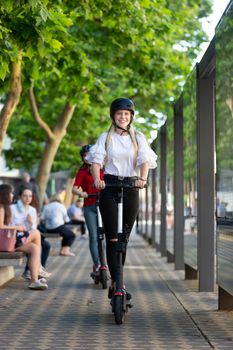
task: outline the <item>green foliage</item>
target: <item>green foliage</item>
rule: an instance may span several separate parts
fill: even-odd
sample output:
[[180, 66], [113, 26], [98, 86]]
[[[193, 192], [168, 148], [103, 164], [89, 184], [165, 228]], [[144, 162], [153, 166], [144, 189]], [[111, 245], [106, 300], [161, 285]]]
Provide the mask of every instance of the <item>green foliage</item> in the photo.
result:
[[173, 109], [171, 108], [168, 114], [167, 123], [167, 129], [166, 127], [167, 133], [167, 168], [168, 176], [171, 180], [173, 178], [174, 172], [174, 130], [173, 126], [174, 122], [173, 117]]
[[62, 49], [62, 42], [66, 36], [66, 29], [72, 24], [72, 20], [62, 12], [62, 7], [53, 4], [52, 9], [49, 1], [41, 0], [36, 1], [32, 0], [7, 0], [0, 2], [0, 47], [1, 53], [0, 78], [4, 81], [10, 71], [5, 67], [9, 66], [10, 62], [15, 61], [20, 50], [22, 50], [25, 58], [32, 59], [34, 56], [37, 61], [40, 57], [44, 57], [51, 52], [56, 53]]
[[196, 108], [196, 69], [194, 69], [190, 75], [184, 87], [183, 100], [183, 116], [184, 120], [183, 124], [184, 146], [184, 179], [186, 183], [192, 181], [196, 182], [197, 166], [197, 144], [196, 117], [197, 113]]
[[[169, 112], [171, 101], [179, 96], [182, 84], [189, 72], [191, 63], [196, 56], [200, 45], [206, 38], [201, 27], [200, 19], [209, 14], [211, 0], [199, 1], [185, 0], [181, 2], [158, 0], [116, 0], [82, 0], [78, 1], [68, 0], [54, 2], [50, 1], [9, 1], [0, 6], [1, 21], [0, 26], [0, 48], [4, 50], [0, 57], [3, 63], [0, 73], [0, 77], [8, 83], [9, 63], [19, 48], [24, 48], [23, 80], [24, 90], [21, 101], [8, 130], [9, 135], [14, 139], [11, 150], [6, 153], [8, 165], [11, 167], [37, 164], [41, 156], [41, 151], [46, 140], [44, 135], [32, 118], [27, 100], [27, 91], [32, 81], [41, 117], [53, 128], [66, 102], [77, 104], [75, 112], [65, 137], [57, 154], [52, 170], [69, 169], [79, 162], [79, 149], [82, 144], [95, 142], [98, 135], [110, 125], [108, 110], [111, 100], [120, 96], [128, 96], [134, 99], [140, 117], [144, 118], [144, 124], [135, 124], [149, 136], [149, 131], [158, 124], [157, 116], [147, 112], [152, 108], [166, 116]], [[25, 129], [20, 127], [22, 120], [27, 120]], [[30, 147], [24, 142], [25, 138], [29, 141]], [[6, 91], [4, 84], [1, 91]]]

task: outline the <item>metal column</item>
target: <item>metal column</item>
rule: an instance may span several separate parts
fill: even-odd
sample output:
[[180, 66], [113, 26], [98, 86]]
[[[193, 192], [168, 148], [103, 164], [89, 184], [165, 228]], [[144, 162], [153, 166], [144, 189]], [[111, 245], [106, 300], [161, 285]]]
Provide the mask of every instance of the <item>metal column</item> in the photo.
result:
[[162, 257], [167, 255], [166, 242], [166, 216], [167, 212], [166, 207], [166, 124], [161, 128], [160, 135], [160, 142], [161, 166], [160, 191], [161, 189], [161, 217], [160, 238], [160, 247]]
[[150, 239], [148, 235], [148, 224], [149, 214], [148, 216], [149, 210], [148, 195], [148, 187], [146, 187], [145, 192], [145, 236], [144, 236], [147, 241], [149, 242]]
[[198, 117], [197, 121], [198, 131], [198, 259], [199, 281], [199, 291], [213, 291], [214, 289], [215, 278], [214, 255], [215, 246], [214, 242], [215, 222], [215, 199], [214, 162], [215, 137], [214, 130], [214, 83], [213, 74], [205, 78], [199, 77], [197, 87]]
[[156, 203], [156, 169], [152, 169], [151, 172], [151, 178], [152, 194], [151, 199], [152, 217], [152, 224], [151, 231], [152, 247], [154, 247], [155, 249], [156, 243], [155, 245], [156, 239], [156, 207], [155, 209]]
[[183, 170], [183, 106], [182, 97], [176, 104], [174, 108], [174, 240], [175, 270], [184, 269], [184, 205]]

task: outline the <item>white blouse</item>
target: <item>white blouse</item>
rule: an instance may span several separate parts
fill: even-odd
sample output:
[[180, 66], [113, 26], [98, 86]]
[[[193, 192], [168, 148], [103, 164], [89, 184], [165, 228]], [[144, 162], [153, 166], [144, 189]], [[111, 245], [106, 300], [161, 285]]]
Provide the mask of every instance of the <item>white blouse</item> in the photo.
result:
[[148, 162], [151, 169], [156, 167], [156, 162], [157, 156], [153, 150], [149, 146], [145, 137], [141, 132], [135, 132], [138, 145], [138, 152], [136, 162], [136, 168], [134, 165], [134, 150], [133, 143], [131, 139], [130, 135], [122, 136], [116, 133], [116, 132], [112, 134], [109, 146], [108, 155], [106, 158], [106, 144], [107, 132], [104, 132], [98, 139], [96, 144], [91, 147], [90, 151], [86, 157], [86, 160], [91, 163], [96, 163], [101, 165], [104, 169], [105, 174], [108, 174], [117, 176], [128, 177], [137, 176], [139, 167], [144, 163]]
[[61, 203], [59, 202], [51, 202], [44, 206], [42, 213], [41, 220], [44, 221], [45, 225], [47, 229], [54, 229], [70, 221], [69, 217], [68, 216], [66, 207]]
[[[9, 223], [13, 226], [18, 225], [25, 225], [27, 229], [27, 231], [30, 231], [32, 229], [36, 229], [37, 227], [37, 213], [35, 208], [29, 205], [27, 208], [21, 205], [21, 211], [19, 208], [17, 204], [13, 204], [10, 206], [11, 210], [11, 223]], [[31, 226], [27, 220], [27, 216], [30, 215], [32, 219], [32, 224]]]

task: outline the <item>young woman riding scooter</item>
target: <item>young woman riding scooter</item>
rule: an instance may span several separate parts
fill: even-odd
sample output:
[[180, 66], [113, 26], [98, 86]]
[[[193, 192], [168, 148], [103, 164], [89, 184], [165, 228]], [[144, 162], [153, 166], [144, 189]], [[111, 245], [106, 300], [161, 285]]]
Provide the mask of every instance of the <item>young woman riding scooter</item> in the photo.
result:
[[[110, 271], [112, 282], [109, 295], [111, 297], [111, 292], [115, 286], [117, 270], [117, 244], [118, 238], [117, 234], [118, 228], [118, 210], [117, 206], [119, 195], [119, 188], [110, 185], [113, 184], [130, 184], [133, 182], [135, 185], [124, 189], [123, 204], [123, 229], [128, 239], [138, 213], [139, 201], [139, 188], [144, 188], [148, 176], [149, 168], [155, 168], [157, 156], [150, 148], [145, 137], [142, 133], [135, 130], [132, 126], [135, 110], [133, 101], [127, 98], [118, 98], [111, 103], [110, 109], [111, 125], [108, 131], [101, 134], [97, 142], [91, 149], [85, 159], [92, 164], [91, 168], [91, 172], [93, 176], [95, 188], [102, 190], [100, 194], [99, 204], [106, 238], [106, 251], [108, 266]], [[122, 262], [124, 266], [126, 256], [126, 248], [122, 255]], [[126, 296], [127, 300], [131, 299], [131, 294], [126, 291]], [[101, 170], [104, 166], [104, 179], [101, 178]]]

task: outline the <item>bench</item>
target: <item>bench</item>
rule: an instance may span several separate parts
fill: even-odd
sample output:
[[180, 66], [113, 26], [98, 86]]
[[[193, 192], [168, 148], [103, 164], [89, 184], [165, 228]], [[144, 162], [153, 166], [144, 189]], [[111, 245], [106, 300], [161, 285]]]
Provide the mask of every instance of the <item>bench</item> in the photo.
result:
[[66, 224], [66, 227], [73, 231], [73, 232], [76, 236], [80, 234], [81, 234], [81, 226], [79, 225], [68, 224], [70, 223]]
[[48, 239], [52, 238], [53, 239], [60, 239], [61, 241], [62, 238], [59, 233], [43, 233], [41, 234], [45, 237], [44, 238]]
[[[61, 242], [62, 238], [59, 233], [51, 233], [47, 232], [45, 233], [41, 233], [47, 241], [51, 244], [50, 255], [53, 256], [58, 255], [60, 251], [61, 245], [60, 240]], [[76, 236], [77, 236], [80, 229], [79, 230], [79, 226], [75, 225], [68, 224], [67, 227], [73, 231]]]
[[0, 252], [0, 286], [4, 285], [7, 282], [15, 277], [14, 266], [18, 266], [23, 264], [24, 262], [24, 258], [25, 254], [22, 252]]
[[[79, 225], [66, 224], [65, 226], [71, 230], [72, 230], [75, 235], [77, 235], [81, 232], [80, 227]], [[51, 239], [55, 238], [59, 238], [62, 239], [62, 238], [59, 233], [50, 233], [46, 232], [46, 233], [41, 232], [41, 233], [46, 239], [49, 238], [47, 239], [53, 238]]]

